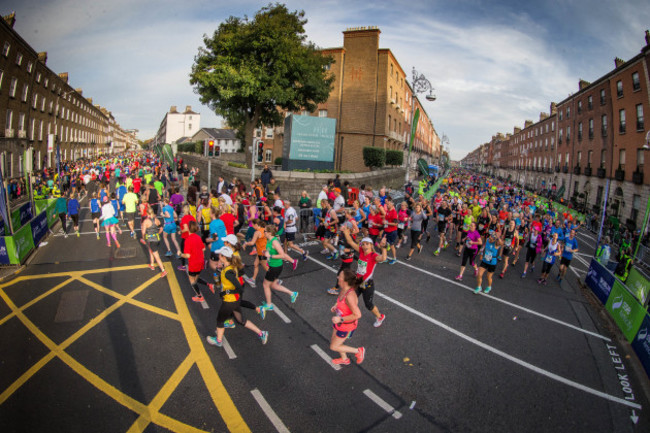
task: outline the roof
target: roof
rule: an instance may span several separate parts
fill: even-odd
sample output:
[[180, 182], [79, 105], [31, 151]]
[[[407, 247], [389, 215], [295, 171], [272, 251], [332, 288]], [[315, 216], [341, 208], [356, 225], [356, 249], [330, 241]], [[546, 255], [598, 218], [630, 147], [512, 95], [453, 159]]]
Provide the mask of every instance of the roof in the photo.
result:
[[176, 141], [177, 144], [181, 144], [189, 142], [191, 142], [191, 137], [182, 137], [177, 140]]
[[217, 139], [234, 140], [238, 139], [236, 135], [236, 131], [233, 129], [208, 128], [207, 128], [201, 128], [201, 131], [203, 131], [213, 139]]

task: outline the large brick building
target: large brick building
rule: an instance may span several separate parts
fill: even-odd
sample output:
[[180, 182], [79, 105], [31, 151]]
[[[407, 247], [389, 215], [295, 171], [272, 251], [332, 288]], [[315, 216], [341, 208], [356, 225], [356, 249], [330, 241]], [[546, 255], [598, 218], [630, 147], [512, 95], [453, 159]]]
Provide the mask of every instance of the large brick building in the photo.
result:
[[47, 53], [35, 51], [13, 28], [16, 19], [13, 13], [0, 20], [0, 165], [5, 178], [23, 175], [23, 152], [30, 147], [34, 150], [33, 169], [55, 165], [55, 146], [48, 147], [48, 135], [57, 135], [61, 146], [61, 158], [73, 159], [125, 149], [127, 143], [135, 142], [135, 136], [122, 130], [109, 111], [93, 103], [92, 98], [84, 97], [82, 89], [75, 89], [70, 85], [67, 73], [55, 73], [47, 67]]
[[[440, 139], [429, 117], [417, 97], [413, 100], [413, 91], [407, 80], [408, 76], [395, 57], [391, 50], [379, 47], [380, 30], [374, 27], [350, 28], [343, 32], [343, 47], [325, 49], [321, 52], [334, 58], [330, 70], [335, 79], [330, 97], [312, 113], [300, 113], [332, 118], [337, 120], [335, 144], [335, 170], [366, 171], [363, 161], [362, 152], [363, 147], [379, 147], [396, 150], [407, 150], [413, 102], [420, 112], [411, 160], [413, 166], [420, 156], [431, 161], [440, 157]], [[265, 128], [257, 131], [257, 137], [265, 141], [265, 162], [269, 160], [266, 150], [273, 148], [273, 158], [282, 157], [283, 128]]]
[[514, 128], [513, 134], [497, 134], [463, 159], [463, 164], [505, 178], [526, 184], [529, 188], [539, 190], [555, 185], [558, 189], [565, 188], [564, 197], [584, 206], [589, 211], [599, 213], [604, 199], [607, 179], [611, 180], [608, 199], [609, 207], [607, 213], [634, 227], [641, 227], [646, 203], [650, 196], [650, 175], [644, 170], [645, 152], [643, 147], [647, 140], [649, 128], [644, 115], [650, 111], [650, 32], [646, 31], [646, 45], [637, 56], [627, 61], [618, 58], [614, 60], [615, 68], [592, 83], [579, 79], [577, 92], [556, 104], [552, 102], [550, 114], [541, 113], [539, 122], [526, 121], [524, 129]]

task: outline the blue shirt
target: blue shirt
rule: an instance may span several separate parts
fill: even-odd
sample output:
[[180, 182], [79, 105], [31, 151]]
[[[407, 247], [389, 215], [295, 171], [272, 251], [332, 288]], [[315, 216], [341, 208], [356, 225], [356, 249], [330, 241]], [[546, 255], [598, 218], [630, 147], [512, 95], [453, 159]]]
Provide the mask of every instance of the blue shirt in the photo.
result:
[[[164, 219], [165, 225], [170, 224], [174, 224], [174, 208], [170, 205], [165, 205], [162, 210], [163, 217]], [[166, 216], [165, 215], [166, 212], [169, 216], [170, 217]]]
[[115, 211], [115, 215], [118, 216], [119, 214], [119, 205], [117, 199], [113, 199], [112, 201], [111, 199], [111, 203]]
[[486, 264], [495, 265], [497, 264], [498, 249], [493, 243], [488, 240], [486, 244], [482, 261], [486, 263]]
[[564, 230], [560, 227], [555, 227], [555, 226], [551, 228], [551, 236], [556, 233], [558, 234], [558, 240], [563, 241], [564, 239]]
[[66, 213], [67, 209], [67, 202], [65, 198], [63, 197], [58, 197], [56, 203], [56, 213], [58, 214], [62, 213]]
[[73, 199], [68, 200], [67, 205], [68, 214], [71, 215], [75, 215], [79, 213], [79, 204], [78, 200], [73, 198]]
[[95, 198], [90, 200], [90, 204], [91, 212], [93, 213], [97, 213], [101, 212], [101, 209], [99, 201], [97, 198]]
[[562, 254], [562, 257], [567, 259], [570, 260], [573, 258], [573, 253], [569, 252], [567, 248], [576, 249], [578, 249], [578, 244], [577, 239], [571, 239], [567, 237], [565, 240], [565, 247]]
[[117, 195], [119, 202], [121, 202], [124, 196], [128, 192], [126, 186], [121, 184], [117, 190]]
[[212, 220], [209, 225], [210, 237], [215, 238], [215, 233], [217, 238], [211, 244], [211, 252], [216, 251], [224, 246], [224, 243], [222, 239], [226, 237], [227, 233], [225, 225], [222, 220], [217, 218]]

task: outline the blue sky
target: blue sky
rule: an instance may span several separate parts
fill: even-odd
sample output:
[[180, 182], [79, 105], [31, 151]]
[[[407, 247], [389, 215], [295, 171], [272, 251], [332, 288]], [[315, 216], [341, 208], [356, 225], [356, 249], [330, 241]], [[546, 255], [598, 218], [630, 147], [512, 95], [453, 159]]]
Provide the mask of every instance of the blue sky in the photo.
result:
[[[303, 9], [306, 14], [308, 39], [321, 47], [342, 46], [342, 31], [348, 27], [377, 26], [381, 29], [380, 47], [391, 49], [406, 72], [414, 67], [432, 82], [439, 99], [423, 103], [439, 134], [448, 135], [453, 159], [458, 159], [499, 132], [512, 132], [513, 126], [522, 126], [526, 119], [537, 120], [541, 111], [548, 113], [550, 102], [560, 100], [577, 91], [579, 79], [593, 81], [614, 68], [614, 56], [629, 60], [645, 45], [644, 32], [650, 24], [650, 9], [644, 0], [487, 1], [473, 0], [442, 1], [434, 0], [390, 1], [320, 0], [286, 1], [290, 10]], [[69, 72], [71, 86], [81, 89], [97, 103], [109, 109], [124, 128], [138, 128], [141, 140], [152, 137], [169, 107], [190, 105], [202, 115], [201, 127], [219, 127], [221, 122], [206, 106], [202, 106], [189, 83], [189, 72], [204, 34], [211, 34], [227, 16], [251, 16], [268, 2], [257, 1], [179, 0], [0, 0], [0, 14], [16, 11], [17, 21], [15, 28], [35, 50], [48, 52], [48, 66], [56, 72]]]

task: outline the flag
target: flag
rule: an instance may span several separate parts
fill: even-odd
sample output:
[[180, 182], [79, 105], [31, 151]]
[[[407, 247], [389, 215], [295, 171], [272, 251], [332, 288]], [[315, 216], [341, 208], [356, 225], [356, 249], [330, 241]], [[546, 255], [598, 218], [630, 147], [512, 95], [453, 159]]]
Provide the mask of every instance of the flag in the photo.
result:
[[162, 148], [163, 157], [162, 155], [161, 159], [163, 159], [171, 167], [173, 167], [174, 158], [173, 157], [173, 152], [172, 148], [170, 144], [164, 144]]
[[419, 108], [417, 108], [414, 115], [411, 127], [410, 141], [409, 148], [409, 153], [412, 149], [412, 147], [415, 136], [418, 121], [419, 117]]

